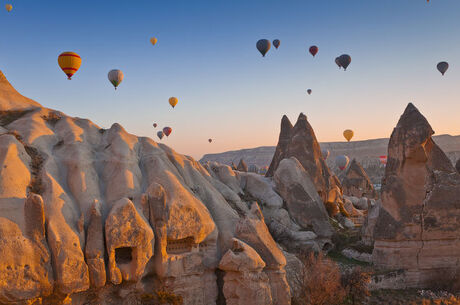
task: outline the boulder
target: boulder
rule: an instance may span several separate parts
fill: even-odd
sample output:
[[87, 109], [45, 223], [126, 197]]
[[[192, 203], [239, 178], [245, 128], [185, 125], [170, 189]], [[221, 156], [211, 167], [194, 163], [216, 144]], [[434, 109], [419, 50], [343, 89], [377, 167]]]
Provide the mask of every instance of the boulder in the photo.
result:
[[382, 204], [374, 230], [374, 240], [373, 263], [379, 267], [389, 269], [402, 269], [406, 271], [407, 279], [405, 285], [409, 287], [428, 287], [441, 280], [445, 283], [452, 284], [454, 280], [459, 278], [460, 236], [460, 176], [444, 153], [432, 139], [433, 131], [429, 123], [413, 104], [409, 104], [400, 119], [391, 136], [388, 149], [388, 161], [382, 187]]
[[320, 237], [327, 238], [331, 237], [333, 232], [332, 227], [329, 222], [327, 211], [322, 201], [317, 192], [315, 187], [308, 174], [302, 166], [299, 161], [294, 158], [289, 158], [281, 161], [275, 173], [274, 179], [276, 184], [276, 188], [279, 193], [284, 199], [290, 215], [302, 229], [312, 230]]

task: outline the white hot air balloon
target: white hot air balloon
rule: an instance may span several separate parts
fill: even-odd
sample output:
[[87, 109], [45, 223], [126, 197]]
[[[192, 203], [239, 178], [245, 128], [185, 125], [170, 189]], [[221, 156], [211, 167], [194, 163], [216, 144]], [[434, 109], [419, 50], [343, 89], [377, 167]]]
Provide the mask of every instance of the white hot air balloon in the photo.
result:
[[124, 76], [122, 71], [117, 69], [112, 69], [108, 74], [108, 78], [110, 82], [111, 82], [115, 89], [116, 90], [117, 88], [123, 80]]

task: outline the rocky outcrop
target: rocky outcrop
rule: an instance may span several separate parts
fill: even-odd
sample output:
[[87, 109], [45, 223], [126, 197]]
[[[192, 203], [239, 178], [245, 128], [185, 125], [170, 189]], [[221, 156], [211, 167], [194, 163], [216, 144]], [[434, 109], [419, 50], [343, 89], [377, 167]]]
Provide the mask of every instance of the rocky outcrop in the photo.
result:
[[268, 276], [263, 271], [265, 264], [257, 252], [248, 245], [237, 239], [233, 239], [233, 245], [222, 258], [219, 264], [219, 268], [225, 272], [223, 292], [225, 296], [227, 305], [244, 305], [248, 304], [263, 305], [269, 305], [274, 304], [271, 297], [271, 293]]
[[244, 160], [242, 159], [241, 159], [237, 167], [237, 170], [243, 172], [248, 172], [248, 167]]
[[357, 162], [356, 159], [353, 159], [345, 174], [344, 178], [342, 180], [342, 184], [343, 194], [348, 196], [352, 196], [360, 198], [363, 197], [371, 198], [375, 198], [376, 194], [373, 185], [364, 169], [363, 168], [360, 163]]
[[337, 177], [331, 172], [322, 156], [321, 150], [314, 132], [305, 115], [301, 112], [294, 128], [287, 117], [284, 115], [281, 123], [281, 130], [276, 151], [266, 176], [270, 177], [274, 175], [282, 160], [287, 158], [294, 157], [299, 161], [302, 166], [308, 173], [320, 197], [324, 203], [330, 202], [336, 205], [338, 210], [342, 204], [342, 189]]
[[452, 283], [459, 280], [460, 252], [460, 226], [458, 220], [460, 216], [460, 176], [446, 156], [432, 139], [433, 130], [427, 121], [414, 105], [409, 104], [392, 133], [388, 150], [388, 162], [382, 188], [382, 204], [374, 230], [374, 242], [373, 261], [375, 265], [388, 269], [404, 269], [407, 277], [404, 285], [411, 287], [428, 287], [436, 283]]
[[460, 158], [456, 163], [455, 167], [458, 173], [460, 173]]
[[[215, 304], [219, 294], [219, 262], [237, 238], [255, 250], [265, 267], [259, 272], [270, 292], [259, 297], [276, 300], [276, 304], [290, 305], [290, 295], [284, 270], [285, 259], [269, 232], [257, 204], [250, 210], [252, 199], [243, 197], [242, 176], [258, 174], [235, 172], [228, 167], [203, 166], [194, 160], [148, 138], [134, 136], [115, 123], [108, 129], [103, 129], [86, 119], [70, 117], [58, 111], [45, 108], [17, 93], [0, 72], [0, 303], [23, 304], [41, 301], [45, 304], [74, 303], [83, 304], [119, 304], [121, 298], [128, 303], [163, 289], [182, 296], [185, 305]], [[244, 187], [249, 188], [269, 205], [280, 206], [279, 200], [274, 193], [264, 193], [266, 185], [252, 176], [247, 178]]]

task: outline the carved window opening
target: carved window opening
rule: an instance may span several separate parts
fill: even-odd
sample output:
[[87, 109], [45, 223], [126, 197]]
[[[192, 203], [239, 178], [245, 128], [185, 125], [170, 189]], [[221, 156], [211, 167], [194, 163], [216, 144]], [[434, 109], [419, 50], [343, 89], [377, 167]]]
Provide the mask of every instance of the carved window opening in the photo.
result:
[[133, 248], [129, 247], [122, 247], [120, 248], [116, 248], [115, 251], [115, 260], [117, 264], [127, 264], [131, 263], [132, 259], [132, 254]]
[[186, 238], [174, 240], [168, 239], [167, 241], [167, 245], [166, 250], [168, 254], [179, 254], [184, 253], [191, 252], [199, 246], [194, 242], [194, 237], [186, 237]]

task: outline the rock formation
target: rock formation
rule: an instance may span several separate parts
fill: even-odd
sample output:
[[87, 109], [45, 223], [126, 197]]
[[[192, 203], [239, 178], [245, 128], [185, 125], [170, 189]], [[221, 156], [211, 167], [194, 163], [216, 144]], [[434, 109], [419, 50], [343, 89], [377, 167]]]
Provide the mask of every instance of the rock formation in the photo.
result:
[[282, 160], [286, 158], [295, 157], [306, 171], [309, 175], [318, 192], [319, 195], [323, 202], [330, 202], [336, 204], [338, 207], [342, 205], [342, 189], [337, 177], [331, 173], [331, 172], [322, 156], [320, 147], [314, 132], [305, 115], [301, 113], [294, 127], [292, 125], [287, 117], [283, 116], [281, 124], [281, 128], [278, 145], [266, 176], [271, 178], [275, 173]]
[[344, 176], [342, 183], [343, 194], [348, 196], [374, 198], [376, 195], [373, 185], [363, 167], [354, 159], [353, 159]]
[[455, 167], [458, 173], [459, 172], [460, 174], [460, 159], [456, 162], [456, 166]]
[[[244, 195], [243, 188], [249, 188], [268, 205], [282, 205], [282, 200], [274, 193], [260, 191], [266, 186], [254, 177], [239, 178], [236, 173], [264, 178], [256, 174], [235, 172], [228, 167], [213, 171], [209, 165], [205, 168], [194, 160], [150, 139], [129, 134], [118, 124], [114, 124], [108, 129], [103, 129], [86, 119], [70, 117], [58, 111], [45, 108], [16, 92], [0, 71], [0, 303], [19, 304], [38, 302], [45, 304], [69, 303], [73, 298], [77, 304], [119, 304], [120, 299], [128, 303], [160, 289], [165, 289], [183, 297], [184, 304], [215, 304], [221, 291], [217, 282], [231, 283], [228, 279], [237, 273], [236, 278], [243, 281], [242, 287], [252, 287], [255, 281], [251, 274], [258, 274], [261, 290], [258, 300], [272, 300], [273, 304], [290, 305], [290, 293], [284, 269], [285, 259], [269, 232], [261, 212], [252, 199]], [[241, 262], [248, 268], [239, 270], [224, 264], [230, 275], [218, 271], [219, 262], [234, 246], [235, 238], [247, 245], [242, 247], [250, 256], [241, 255]], [[224, 287], [223, 292], [229, 305], [233, 303], [233, 297]], [[247, 296], [253, 298], [249, 289]]]
[[241, 159], [237, 167], [237, 170], [243, 172], [248, 172], [248, 167], [244, 160], [242, 159]]
[[460, 277], [460, 223], [460, 176], [444, 153], [432, 139], [433, 130], [427, 121], [414, 105], [409, 104], [392, 133], [389, 145], [388, 162], [382, 188], [382, 206], [379, 212], [374, 231], [374, 242], [373, 261], [375, 265], [388, 269], [404, 269], [406, 276], [405, 285], [411, 287], [428, 287], [437, 284], [458, 282]]

